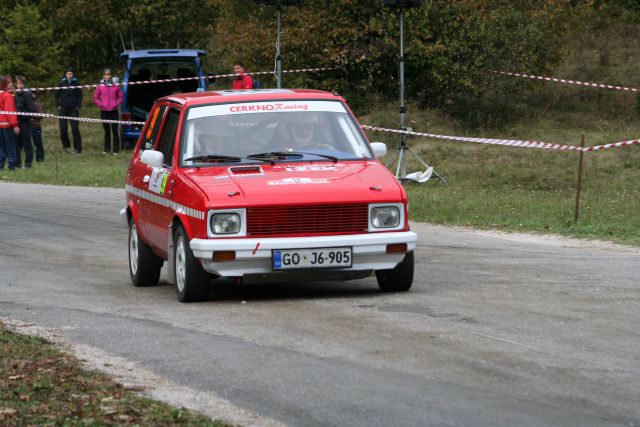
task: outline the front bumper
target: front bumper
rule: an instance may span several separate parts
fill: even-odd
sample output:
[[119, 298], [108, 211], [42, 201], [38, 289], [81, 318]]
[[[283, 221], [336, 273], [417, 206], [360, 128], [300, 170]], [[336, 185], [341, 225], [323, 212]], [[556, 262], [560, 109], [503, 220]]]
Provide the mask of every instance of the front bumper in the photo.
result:
[[[308, 279], [321, 279], [339, 271], [348, 272], [392, 269], [403, 260], [405, 254], [399, 253], [386, 254], [388, 244], [406, 243], [408, 251], [414, 251], [418, 235], [408, 230], [407, 232], [387, 232], [351, 235], [275, 238], [192, 239], [190, 245], [195, 257], [200, 259], [204, 268], [207, 272], [221, 276], [232, 277], [239, 277], [247, 275], [268, 274], [287, 275], [290, 271], [272, 271], [272, 250], [277, 250], [334, 247], [352, 247], [352, 266], [348, 268], [322, 269], [313, 269], [303, 270], [309, 273]], [[214, 251], [235, 251], [236, 257], [235, 261], [213, 262], [212, 257]]]

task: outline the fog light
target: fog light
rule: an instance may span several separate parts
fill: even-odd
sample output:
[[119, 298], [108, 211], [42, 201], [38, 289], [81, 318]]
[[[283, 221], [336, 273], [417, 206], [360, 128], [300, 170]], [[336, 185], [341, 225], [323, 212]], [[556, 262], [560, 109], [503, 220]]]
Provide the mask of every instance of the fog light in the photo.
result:
[[213, 254], [212, 259], [214, 262], [233, 261], [236, 259], [236, 255], [235, 251], [214, 251]]
[[407, 251], [407, 244], [405, 243], [400, 243], [398, 244], [388, 244], [387, 247], [386, 252], [389, 253], [406, 253]]

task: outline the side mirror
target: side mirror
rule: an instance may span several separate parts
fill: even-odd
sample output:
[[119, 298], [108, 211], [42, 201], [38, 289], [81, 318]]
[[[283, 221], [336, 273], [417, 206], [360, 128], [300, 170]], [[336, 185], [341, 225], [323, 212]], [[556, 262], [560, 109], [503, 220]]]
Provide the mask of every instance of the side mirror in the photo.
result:
[[162, 152], [149, 149], [143, 151], [141, 155], [140, 160], [144, 163], [152, 167], [157, 168], [162, 168], [164, 161], [164, 156]]
[[386, 155], [387, 153], [387, 147], [385, 143], [381, 142], [372, 142], [371, 145], [376, 156], [377, 157], [382, 157]]

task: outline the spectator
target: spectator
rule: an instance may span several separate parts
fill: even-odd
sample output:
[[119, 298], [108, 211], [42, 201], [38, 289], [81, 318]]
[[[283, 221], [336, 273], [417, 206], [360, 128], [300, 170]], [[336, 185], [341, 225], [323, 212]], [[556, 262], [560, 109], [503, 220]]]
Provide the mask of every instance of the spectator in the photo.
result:
[[[76, 88], [72, 89], [58, 89], [54, 96], [59, 115], [73, 117], [79, 117], [83, 94], [81, 88]], [[74, 152], [78, 154], [82, 152], [82, 142], [79, 127], [79, 122], [76, 120], [59, 119], [61, 140], [64, 150], [71, 153], [67, 122], [70, 121], [73, 136]], [[80, 86], [79, 80], [74, 77], [74, 73], [72, 68], [68, 67], [65, 72], [65, 76], [58, 84], [59, 87], [69, 87]]]
[[[16, 115], [0, 114], [0, 170], [4, 169], [5, 159], [8, 163], [9, 170], [15, 171], [16, 165], [15, 136], [18, 136], [20, 132]], [[11, 92], [14, 89], [11, 76], [6, 75], [0, 77], [0, 111], [16, 111], [14, 98]]]
[[233, 83], [232, 88], [233, 90], [242, 89], [253, 89], [253, 80], [251, 76], [247, 73], [245, 71], [243, 63], [238, 61], [233, 64], [233, 72], [237, 75]]
[[[113, 83], [111, 69], [104, 69], [103, 78], [97, 88], [93, 97], [93, 101], [100, 108], [100, 118], [104, 120], [119, 120], [118, 109], [123, 99], [123, 95], [119, 86]], [[113, 155], [118, 154], [120, 145], [118, 123], [103, 123], [104, 135], [104, 145], [103, 154], [111, 152], [113, 147]], [[113, 146], [111, 144], [111, 134], [113, 134]]]
[[[42, 130], [41, 123], [42, 117], [32, 117], [31, 122], [31, 128], [33, 144], [35, 145], [35, 151], [36, 149], [35, 158], [38, 163], [39, 162], [44, 161], [44, 148], [42, 140]], [[42, 104], [36, 100], [36, 95], [32, 93], [37, 113], [44, 113], [44, 110]]]
[[[18, 116], [18, 122], [20, 130], [20, 134], [16, 142], [16, 156], [17, 162], [16, 167], [22, 167], [23, 169], [32, 168], [34, 154], [31, 139], [31, 116]], [[16, 85], [19, 90], [16, 92], [15, 101], [16, 111], [24, 113], [36, 113], [36, 107], [31, 92], [28, 88], [25, 76], [18, 75], [16, 78]], [[24, 165], [22, 162], [22, 153], [23, 149], [25, 154]]]

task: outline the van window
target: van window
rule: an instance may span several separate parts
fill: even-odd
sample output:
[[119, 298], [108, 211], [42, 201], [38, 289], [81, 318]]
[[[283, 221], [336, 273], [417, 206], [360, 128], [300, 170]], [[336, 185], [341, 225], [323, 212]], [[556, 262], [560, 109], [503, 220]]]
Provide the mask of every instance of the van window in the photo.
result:
[[[126, 96], [126, 109], [131, 112], [133, 120], [146, 120], [154, 101], [162, 97], [175, 93], [196, 92], [199, 86], [199, 79], [191, 79], [183, 81], [162, 82], [150, 84], [137, 84], [129, 85]], [[195, 77], [199, 75], [195, 61], [175, 61], [167, 60], [161, 61], [157, 60], [151, 62], [145, 61], [132, 63], [128, 78], [128, 82]]]
[[164, 154], [164, 164], [171, 167], [179, 119], [180, 114], [178, 110], [170, 108], [167, 113], [168, 114], [162, 131], [159, 138], [158, 149], [160, 151]]

